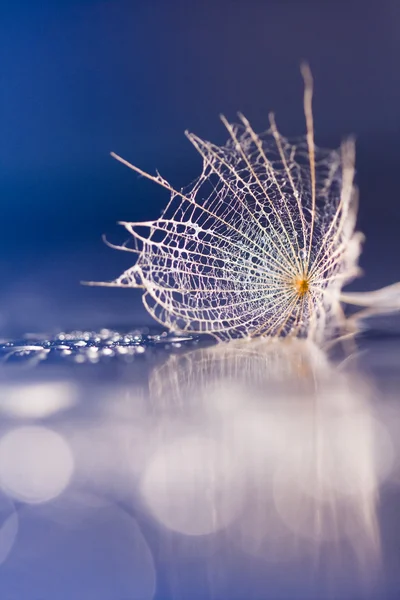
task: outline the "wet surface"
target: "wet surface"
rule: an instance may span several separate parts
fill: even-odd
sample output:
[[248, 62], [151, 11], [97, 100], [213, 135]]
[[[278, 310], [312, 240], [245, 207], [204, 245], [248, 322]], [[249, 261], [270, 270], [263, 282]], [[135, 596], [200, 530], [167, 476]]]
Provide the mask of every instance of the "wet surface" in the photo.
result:
[[216, 345], [209, 340], [169, 335], [157, 330], [79, 331], [2, 342], [0, 378], [0, 597], [32, 600], [56, 598], [164, 600], [171, 599], [380, 598], [396, 598], [400, 589], [399, 565], [400, 447], [399, 365], [400, 339], [393, 328], [364, 331], [351, 355], [338, 352], [335, 361], [310, 344], [300, 340], [237, 342]]

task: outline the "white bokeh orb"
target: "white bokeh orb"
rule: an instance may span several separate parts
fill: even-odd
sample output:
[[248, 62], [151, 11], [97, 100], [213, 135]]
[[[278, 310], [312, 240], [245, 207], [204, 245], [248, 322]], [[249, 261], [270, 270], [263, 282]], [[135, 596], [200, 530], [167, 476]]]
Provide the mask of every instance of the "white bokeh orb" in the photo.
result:
[[210, 438], [195, 436], [186, 436], [159, 448], [150, 460], [145, 470], [141, 485], [142, 496], [148, 507], [158, 521], [168, 528], [183, 534], [195, 536], [210, 534], [227, 527], [236, 517], [242, 505], [243, 497], [243, 488], [235, 476], [235, 460], [225, 447]]
[[14, 498], [27, 503], [40, 503], [48, 501], [60, 495], [68, 484], [74, 469], [74, 463], [71, 451], [68, 445], [61, 435], [46, 427], [32, 426], [13, 428], [0, 439], [0, 487], [8, 494]]

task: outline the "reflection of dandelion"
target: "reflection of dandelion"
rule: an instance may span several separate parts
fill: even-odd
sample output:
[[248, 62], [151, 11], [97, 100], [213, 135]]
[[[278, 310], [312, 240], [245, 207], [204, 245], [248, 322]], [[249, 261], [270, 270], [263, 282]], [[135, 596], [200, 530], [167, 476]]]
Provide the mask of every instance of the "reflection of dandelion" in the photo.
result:
[[[199, 349], [182, 355], [171, 356], [166, 363], [153, 371], [149, 387], [154, 408], [164, 415], [169, 401], [169, 414], [175, 414], [179, 432], [184, 419], [190, 432], [222, 448], [228, 474], [234, 469], [235, 479], [219, 477], [213, 480], [213, 489], [218, 489], [213, 507], [220, 527], [226, 528], [233, 540], [249, 553], [274, 561], [301, 561], [323, 553], [329, 567], [335, 568], [344, 546], [353, 554], [347, 558], [352, 570], [356, 568], [361, 579], [375, 573], [380, 553], [380, 537], [376, 514], [377, 493], [381, 482], [389, 477], [393, 463], [392, 443], [384, 427], [372, 416], [368, 401], [370, 393], [368, 386], [357, 376], [335, 370], [325, 356], [316, 346], [305, 340], [287, 340], [279, 341], [255, 340], [250, 343], [236, 342]], [[171, 435], [166, 428], [160, 446], [145, 467], [145, 497], [153, 514], [170, 527], [177, 529], [175, 519], [186, 519], [193, 531], [207, 506], [202, 503], [200, 494], [205, 476], [210, 473], [206, 455], [192, 468], [193, 462], [184, 449], [185, 437], [181, 437], [182, 450], [170, 457]], [[182, 511], [181, 497], [171, 485], [171, 481], [185, 482], [192, 497], [198, 496], [198, 503], [188, 502]], [[240, 513], [232, 522], [232, 516], [240, 500]], [[156, 472], [154, 465], [159, 464], [164, 451], [167, 457]], [[221, 500], [229, 498], [230, 502], [221, 505]], [[213, 513], [212, 507], [208, 507], [210, 520]], [[338, 565], [342, 575], [346, 566]], [[180, 525], [179, 531], [189, 533]]]
[[152, 459], [146, 469], [141, 488], [145, 501], [159, 521], [171, 529], [187, 535], [203, 535], [215, 532], [225, 527], [237, 516], [242, 504], [242, 496], [236, 486], [236, 467], [224, 451], [224, 445], [215, 443], [212, 439], [198, 436], [185, 436], [162, 448]]
[[354, 233], [356, 206], [354, 184], [354, 145], [352, 140], [345, 141], [339, 150], [325, 150], [315, 147], [312, 111], [312, 79], [308, 66], [302, 66], [305, 83], [304, 106], [308, 133], [304, 139], [289, 141], [278, 132], [273, 115], [270, 115], [270, 128], [265, 134], [257, 135], [246, 118], [240, 114], [241, 125], [232, 125], [221, 117], [231, 137], [225, 146], [219, 147], [187, 132], [188, 137], [203, 158], [203, 172], [187, 190], [177, 191], [159, 175], [152, 177], [113, 154], [120, 161], [170, 191], [171, 198], [160, 219], [141, 223], [122, 223], [135, 239], [135, 247], [123, 249], [139, 253], [137, 263], [121, 275], [112, 285], [143, 288], [143, 304], [155, 319], [171, 328], [211, 333], [218, 338], [297, 335], [320, 339], [341, 323], [340, 290], [344, 283], [356, 275], [361, 235]]

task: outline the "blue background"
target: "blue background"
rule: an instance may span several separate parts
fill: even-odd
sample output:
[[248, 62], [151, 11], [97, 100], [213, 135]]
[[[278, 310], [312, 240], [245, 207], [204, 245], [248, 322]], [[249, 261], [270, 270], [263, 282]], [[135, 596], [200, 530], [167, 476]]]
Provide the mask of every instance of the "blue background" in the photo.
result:
[[200, 2], [61, 0], [54, 2], [8, 3], [2, 10], [0, 21], [1, 58], [0, 127], [1, 203], [0, 267], [1, 271], [0, 330], [4, 333], [151, 322], [141, 305], [139, 291], [82, 287], [80, 280], [111, 280], [132, 263], [132, 256], [109, 249], [100, 241], [103, 233], [118, 244], [126, 238], [116, 221], [157, 218], [169, 195], [115, 162], [108, 154], [113, 150], [149, 172], [157, 170], [175, 186], [184, 186], [200, 173], [201, 160], [182, 133], [186, 128], [219, 144], [228, 138], [217, 115], [222, 112], [233, 121], [237, 110], [244, 112], [256, 130], [267, 129], [267, 113], [274, 109], [280, 131], [287, 136], [303, 134], [301, 59], [309, 60], [315, 80], [315, 115], [317, 144], [336, 147], [344, 135], [356, 134], [358, 179], [361, 193], [359, 227], [368, 235], [361, 263], [367, 276], [353, 285], [358, 289], [369, 289], [399, 280], [400, 241], [399, 140], [400, 126], [400, 5], [399, 1], [246, 0], [204, 0]]

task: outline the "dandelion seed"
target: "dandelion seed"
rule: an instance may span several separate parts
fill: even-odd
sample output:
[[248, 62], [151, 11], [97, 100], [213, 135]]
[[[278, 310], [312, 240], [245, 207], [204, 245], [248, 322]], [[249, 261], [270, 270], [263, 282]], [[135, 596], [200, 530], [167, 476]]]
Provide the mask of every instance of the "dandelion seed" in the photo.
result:
[[273, 114], [269, 115], [270, 127], [263, 135], [256, 134], [247, 119], [239, 113], [240, 125], [232, 124], [221, 117], [230, 137], [225, 146], [220, 147], [188, 132], [187, 136], [203, 159], [203, 169], [199, 178], [188, 188], [177, 191], [158, 173], [153, 177], [112, 152], [112, 156], [138, 173], [167, 189], [171, 195], [169, 202], [159, 219], [140, 223], [130, 222], [121, 223], [132, 236], [134, 245], [112, 246], [138, 254], [137, 263], [108, 285], [142, 288], [144, 306], [155, 319], [168, 328], [186, 332], [209, 333], [222, 340], [262, 336], [279, 337], [289, 336], [306, 337], [321, 342], [341, 329], [344, 320], [341, 302], [341, 287], [359, 273], [357, 263], [363, 235], [354, 231], [357, 211], [357, 193], [353, 183], [355, 152], [353, 139], [346, 139], [338, 150], [320, 149], [315, 145], [312, 106], [313, 82], [308, 65], [303, 65], [304, 93], [304, 108], [307, 132], [304, 138], [289, 141], [278, 132]]

